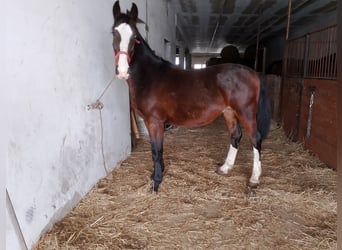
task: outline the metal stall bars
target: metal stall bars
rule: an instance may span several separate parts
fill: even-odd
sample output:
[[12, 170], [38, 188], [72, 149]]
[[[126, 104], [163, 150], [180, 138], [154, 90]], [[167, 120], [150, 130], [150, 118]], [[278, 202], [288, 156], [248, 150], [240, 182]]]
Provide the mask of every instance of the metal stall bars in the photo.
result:
[[307, 69], [306, 70], [307, 74], [306, 77], [309, 78], [326, 79], [330, 79], [335, 80], [337, 77], [337, 64], [336, 60], [337, 48], [337, 42], [336, 25], [311, 33], [310, 34], [309, 48]]
[[282, 105], [282, 112], [283, 126], [285, 133], [294, 141], [301, 140], [307, 148], [329, 165], [335, 168], [336, 164], [335, 153], [337, 145], [336, 136], [336, 100], [337, 78], [337, 41], [336, 25], [335, 25], [313, 32], [297, 38], [286, 41], [286, 48], [284, 58]]
[[[309, 48], [307, 56], [307, 65], [306, 65], [304, 77], [309, 78], [316, 79], [320, 79], [335, 80], [337, 77], [337, 64], [336, 57], [337, 49], [336, 26], [332, 26], [309, 34]], [[311, 134], [312, 119], [312, 115], [316, 90], [316, 86], [311, 85], [307, 88], [310, 92], [309, 112], [308, 117], [306, 131], [306, 138], [309, 138]]]

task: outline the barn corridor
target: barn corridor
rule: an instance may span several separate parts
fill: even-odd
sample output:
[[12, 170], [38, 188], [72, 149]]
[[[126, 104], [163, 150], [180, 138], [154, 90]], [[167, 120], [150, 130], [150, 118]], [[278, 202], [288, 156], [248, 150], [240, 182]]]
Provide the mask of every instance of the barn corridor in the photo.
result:
[[263, 172], [260, 185], [256, 191], [256, 197], [246, 198], [246, 184], [251, 172], [252, 151], [246, 135], [244, 135], [234, 170], [229, 178], [215, 174], [216, 168], [225, 160], [229, 139], [223, 119], [219, 118], [210, 125], [200, 128], [187, 128], [177, 127], [165, 132], [164, 157], [166, 168], [163, 182], [157, 195], [153, 195], [148, 192], [152, 165], [149, 142], [147, 137], [140, 139], [136, 148], [128, 159], [124, 161], [105, 178], [101, 180], [63, 220], [55, 224], [47, 233], [43, 234], [33, 249], [337, 249], [337, 211], [336, 172], [328, 168], [316, 158], [303, 149], [301, 145], [288, 140], [281, 129], [273, 124], [268, 138], [263, 142], [262, 161]]

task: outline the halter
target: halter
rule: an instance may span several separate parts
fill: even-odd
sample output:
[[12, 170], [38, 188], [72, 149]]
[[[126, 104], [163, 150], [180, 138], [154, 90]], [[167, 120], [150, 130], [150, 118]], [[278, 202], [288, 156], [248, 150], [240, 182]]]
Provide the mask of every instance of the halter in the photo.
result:
[[118, 59], [118, 58], [121, 54], [126, 55], [128, 62], [129, 64], [131, 60], [131, 56], [125, 51], [118, 51], [114, 56], [116, 62]]
[[[134, 54], [134, 50], [133, 49], [131, 56], [128, 52], [124, 51], [120, 51], [122, 50], [118, 51], [117, 53], [114, 53], [114, 56], [116, 64], [117, 64], [118, 59], [121, 54], [126, 55], [128, 63], [129, 65]], [[140, 44], [141, 43], [136, 37], [135, 40], [134, 40], [136, 44]]]

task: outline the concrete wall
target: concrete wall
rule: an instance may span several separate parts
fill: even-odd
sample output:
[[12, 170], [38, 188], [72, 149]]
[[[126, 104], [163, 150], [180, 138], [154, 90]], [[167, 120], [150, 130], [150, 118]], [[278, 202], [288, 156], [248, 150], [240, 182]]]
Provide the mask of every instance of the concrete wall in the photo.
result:
[[[147, 24], [148, 30], [146, 38], [150, 46], [156, 53], [156, 54], [173, 63], [175, 58], [176, 49], [175, 36], [176, 36], [175, 29], [176, 29], [175, 22], [175, 14], [174, 10], [170, 1], [164, 0], [148, 0], [146, 2], [148, 11], [146, 16], [144, 20]], [[167, 40], [168, 44], [165, 43]], [[170, 53], [167, 52], [169, 49]]]
[[[93, 186], [101, 178], [106, 176], [101, 151], [101, 133], [100, 114], [98, 110], [87, 110], [87, 105], [95, 101], [114, 75], [111, 27], [113, 23], [112, 12], [113, 0], [97, 1], [85, 0], [81, 2], [65, 0], [55, 1], [34, 0], [34, 1], [15, 0], [7, 1], [5, 14], [6, 76], [2, 91], [6, 91], [7, 104], [10, 109], [9, 118], [8, 160], [6, 186], [28, 248], [37, 240], [41, 232], [47, 229], [57, 220], [61, 219]], [[130, 154], [130, 127], [128, 89], [125, 81], [115, 80], [102, 98], [104, 106], [102, 110], [105, 160], [108, 172], [118, 164]], [[7, 219], [7, 249], [18, 249], [18, 242], [12, 221]]]
[[[33, 0], [35, 1], [13, 0], [7, 2], [5, 14], [6, 23], [5, 28], [6, 61], [5, 78], [6, 102], [10, 108], [9, 117], [8, 155], [6, 186], [14, 211], [7, 205], [6, 241], [7, 249], [19, 249], [26, 243], [29, 249], [37, 240], [42, 232], [46, 231], [57, 221], [64, 217], [95, 184], [130, 154], [130, 130], [128, 90], [126, 82], [115, 79], [101, 99], [104, 105], [102, 110], [103, 144], [107, 172], [105, 172], [101, 150], [101, 126], [99, 110], [87, 110], [87, 106], [97, 99], [114, 75], [111, 27], [113, 23], [112, 12], [113, 1], [96, 1], [85, 0], [81, 2], [65, 0], [55, 1]], [[139, 10], [139, 17], [147, 23], [148, 29], [146, 34], [145, 25], [139, 23], [139, 29], [159, 56], [165, 57], [165, 41], [168, 41], [168, 60], [173, 61], [175, 52], [175, 34], [174, 13], [166, 0], [135, 0]], [[120, 1], [122, 12], [131, 8], [132, 1]], [[24, 237], [24, 243], [20, 239], [20, 229]], [[20, 228], [16, 227], [17, 221]]]

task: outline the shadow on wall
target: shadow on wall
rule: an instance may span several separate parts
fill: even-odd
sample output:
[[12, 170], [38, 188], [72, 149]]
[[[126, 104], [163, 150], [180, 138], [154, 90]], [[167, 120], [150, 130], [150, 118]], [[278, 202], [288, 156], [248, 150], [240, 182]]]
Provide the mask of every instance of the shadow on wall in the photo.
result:
[[210, 66], [225, 63], [242, 63], [242, 61], [238, 50], [235, 46], [231, 45], [230, 45], [223, 48], [220, 53], [220, 57], [213, 57], [207, 60], [209, 61], [206, 62], [206, 66]]
[[[221, 50], [220, 57], [212, 57], [206, 62], [206, 66], [210, 66], [225, 63], [235, 63], [242, 64], [254, 69], [255, 60], [256, 52], [256, 46], [252, 45], [246, 48], [245, 52], [243, 57], [241, 57], [237, 48], [233, 45], [229, 45], [225, 47]], [[271, 63], [267, 70], [267, 74], [281, 75], [282, 71], [282, 60], [278, 60]], [[257, 72], [263, 72], [263, 50], [259, 50], [257, 68]]]

